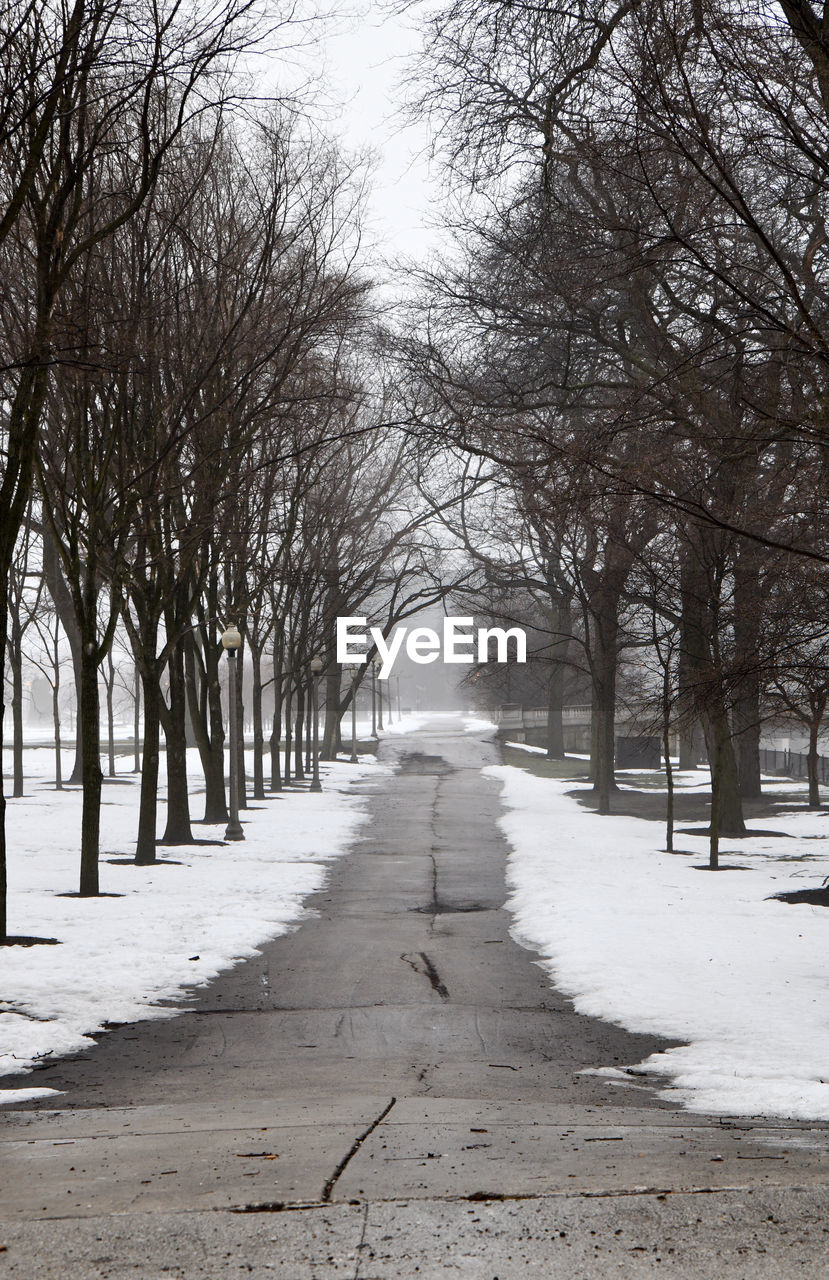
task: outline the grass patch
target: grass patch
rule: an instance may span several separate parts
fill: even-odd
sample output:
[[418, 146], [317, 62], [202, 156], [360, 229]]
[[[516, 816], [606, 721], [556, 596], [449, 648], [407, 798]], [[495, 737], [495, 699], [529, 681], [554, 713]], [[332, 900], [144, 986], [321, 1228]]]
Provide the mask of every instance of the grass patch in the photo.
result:
[[[664, 771], [635, 771], [617, 770], [616, 778], [623, 788], [611, 794], [611, 811], [613, 815], [635, 817], [659, 823], [664, 822], [667, 796]], [[587, 760], [569, 757], [564, 760], [549, 760], [543, 755], [502, 744], [501, 750], [504, 763], [524, 770], [538, 777], [563, 780], [588, 778]], [[788, 812], [795, 814], [803, 811], [793, 804], [791, 792], [776, 791], [773, 782], [767, 781], [764, 786], [762, 798], [744, 801], [744, 817], [749, 818], [781, 818]], [[707, 822], [710, 814], [710, 791], [701, 787], [684, 787], [680, 784], [674, 794], [674, 817], [677, 824], [694, 821]], [[578, 803], [587, 810], [595, 810], [596, 798], [592, 790], [573, 793]], [[749, 834], [757, 836], [773, 834], [783, 836], [786, 832], [757, 831]], [[708, 834], [703, 830], [692, 833], [702, 836]]]
[[587, 777], [587, 764], [585, 760], [566, 758], [562, 760], [549, 759], [545, 756], [532, 752], [528, 752], [504, 744], [501, 749], [504, 764], [521, 768], [539, 777], [561, 779], [583, 778]]

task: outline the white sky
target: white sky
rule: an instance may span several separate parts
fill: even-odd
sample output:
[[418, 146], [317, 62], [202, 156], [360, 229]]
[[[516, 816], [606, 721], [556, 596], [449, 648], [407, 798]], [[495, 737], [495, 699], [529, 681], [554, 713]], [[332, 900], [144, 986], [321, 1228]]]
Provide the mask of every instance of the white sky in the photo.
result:
[[[390, 264], [397, 258], [406, 257], [422, 261], [438, 243], [438, 233], [428, 225], [435, 216], [430, 204], [439, 200], [438, 184], [430, 178], [428, 159], [428, 131], [425, 124], [405, 124], [399, 111], [403, 98], [402, 81], [420, 43], [413, 16], [395, 16], [379, 0], [345, 0], [349, 7], [325, 22], [326, 33], [313, 42], [313, 49], [268, 59], [267, 80], [275, 76], [283, 87], [295, 79], [299, 84], [310, 76], [316, 83], [313, 91], [317, 116], [326, 133], [337, 136], [348, 152], [373, 156], [371, 189], [366, 212], [365, 239], [377, 256], [371, 264], [375, 278], [385, 278], [394, 290], [395, 276]], [[419, 15], [431, 0], [415, 8]]]
[[431, 184], [427, 157], [428, 133], [425, 125], [405, 125], [399, 111], [403, 96], [401, 82], [421, 41], [411, 17], [392, 16], [373, 0], [367, 0], [360, 15], [345, 23], [325, 41], [326, 79], [333, 99], [344, 104], [335, 126], [348, 146], [357, 150], [372, 149], [377, 159], [369, 208], [369, 235], [390, 258], [401, 254], [420, 259], [436, 244], [437, 234], [429, 228], [430, 203], [437, 195], [436, 184]]

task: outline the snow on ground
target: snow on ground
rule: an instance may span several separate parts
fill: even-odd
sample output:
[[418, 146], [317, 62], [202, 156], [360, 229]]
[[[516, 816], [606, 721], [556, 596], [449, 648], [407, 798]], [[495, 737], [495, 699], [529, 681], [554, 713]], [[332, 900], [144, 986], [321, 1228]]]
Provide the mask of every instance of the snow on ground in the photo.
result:
[[397, 735], [415, 731], [431, 720], [436, 718], [435, 713], [417, 712], [411, 712], [401, 718], [395, 717], [393, 724], [386, 723], [380, 736]]
[[[62, 896], [78, 891], [81, 790], [53, 791], [53, 752], [28, 750], [25, 755], [26, 797], [7, 801], [7, 830], [9, 853], [9, 933], [57, 939], [59, 944], [0, 948], [0, 1075], [29, 1069], [43, 1059], [89, 1048], [89, 1038], [107, 1023], [174, 1016], [176, 1011], [158, 1003], [179, 1000], [190, 986], [203, 986], [223, 969], [255, 954], [258, 945], [285, 932], [302, 917], [304, 899], [324, 884], [327, 864], [347, 849], [365, 818], [366, 796], [353, 791], [392, 772], [368, 756], [355, 765], [340, 763], [321, 765], [323, 792], [285, 791], [242, 812], [246, 841], [220, 845], [224, 827], [193, 826], [201, 845], [159, 848], [161, 863], [150, 867], [117, 864], [134, 856], [139, 784], [129, 773], [103, 784], [101, 892], [119, 896], [84, 899]], [[33, 1094], [29, 1090], [0, 1092], [0, 1101], [18, 1101]], [[202, 798], [196, 793], [191, 804], [195, 817], [201, 812]], [[163, 830], [164, 804], [159, 807], [159, 833]], [[194, 752], [192, 777], [199, 776]]]
[[495, 723], [489, 720], [466, 715], [463, 720], [464, 731], [468, 733], [495, 730], [497, 727]]
[[[665, 833], [660, 824], [627, 817], [600, 817], [580, 807], [568, 793], [580, 784], [539, 778], [512, 766], [494, 766], [484, 772], [502, 782], [506, 814], [500, 823], [512, 847], [508, 872], [515, 937], [539, 951], [555, 985], [572, 998], [578, 1011], [639, 1031], [686, 1042], [631, 1067], [654, 1080], [664, 1098], [700, 1112], [829, 1120], [829, 1006], [826, 999], [829, 908], [767, 900], [771, 894], [819, 887], [829, 872], [829, 813], [790, 812], [747, 824], [786, 832], [785, 839], [762, 835], [722, 843], [721, 862], [740, 869], [712, 872], [696, 869], [707, 861], [707, 837], [678, 834], [675, 843], [686, 855], [660, 852]], [[630, 1081], [630, 1075], [608, 1067], [601, 1074]]]

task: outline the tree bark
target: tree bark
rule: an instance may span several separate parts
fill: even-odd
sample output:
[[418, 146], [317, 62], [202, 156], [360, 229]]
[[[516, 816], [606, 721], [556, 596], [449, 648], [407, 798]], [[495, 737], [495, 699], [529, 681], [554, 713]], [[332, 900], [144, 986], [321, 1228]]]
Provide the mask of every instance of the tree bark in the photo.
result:
[[312, 769], [313, 712], [313, 694], [311, 681], [309, 681], [305, 688], [306, 706], [305, 729], [305, 756], [304, 765], [306, 773], [310, 773]]
[[170, 691], [170, 707], [165, 712], [159, 706], [163, 719], [166, 748], [167, 788], [167, 820], [161, 843], [167, 845], [194, 844], [191, 826], [187, 769], [187, 726], [186, 691], [183, 648], [180, 641], [170, 653], [167, 665]]
[[296, 709], [294, 723], [294, 775], [296, 780], [304, 780], [305, 776], [303, 765], [303, 731], [305, 711], [305, 704], [304, 689], [302, 682], [298, 680], [296, 684]]
[[755, 546], [744, 546], [736, 555], [734, 569], [734, 624], [735, 658], [738, 691], [733, 706], [733, 724], [735, 736], [740, 793], [745, 798], [758, 798], [761, 794], [760, 743], [760, 684], [758, 671], [759, 629], [762, 616], [762, 602], [759, 589], [759, 576], [762, 565], [762, 554]]
[[94, 599], [87, 588], [85, 606], [86, 624], [83, 629], [80, 708], [82, 731], [82, 776], [83, 784], [81, 846], [80, 897], [96, 896], [99, 891], [99, 869], [100, 807], [103, 776], [100, 765], [100, 743], [98, 665]]
[[712, 771], [712, 793], [716, 791], [718, 834], [735, 837], [744, 836], [746, 831], [743, 815], [738, 769], [728, 717], [724, 706], [718, 698], [711, 696], [704, 722], [709, 759]]
[[325, 761], [334, 760], [341, 745], [339, 732], [341, 721], [340, 693], [342, 674], [341, 664], [333, 664], [325, 675], [324, 720], [320, 758]]
[[279, 645], [275, 643], [273, 658], [273, 700], [274, 704], [271, 735], [269, 740], [270, 758], [270, 791], [278, 792], [282, 790], [282, 771], [280, 751], [282, 712], [282, 691], [281, 656]]
[[717, 616], [707, 581], [691, 558], [693, 551], [683, 566], [682, 584], [683, 602], [683, 658], [687, 663], [688, 695], [701, 718], [712, 776], [712, 808], [717, 827], [716, 835], [741, 836], [745, 834], [738, 770], [723, 687], [724, 678], [717, 654]]
[[60, 689], [60, 674], [59, 645], [56, 628], [53, 657], [54, 669], [54, 679], [52, 685], [52, 704], [53, 726], [55, 757], [55, 789], [59, 791], [63, 789], [61, 749], [62, 749], [61, 734], [60, 705], [59, 701]]
[[114, 729], [114, 687], [115, 673], [111, 650], [107, 655], [106, 697], [107, 717], [108, 773], [109, 778], [115, 777], [116, 773], [115, 760]]
[[[142, 686], [144, 706], [144, 746], [142, 764], [138, 832], [135, 859], [136, 865], [152, 865], [156, 860], [157, 794], [158, 790], [161, 692], [157, 675], [153, 670], [142, 671]], [[154, 646], [145, 648], [145, 652], [154, 652]]]
[[82, 681], [82, 638], [72, 597], [61, 570], [59, 554], [51, 531], [47, 525], [43, 530], [43, 566], [46, 585], [69, 645], [72, 662], [76, 693], [75, 753], [72, 769], [68, 781], [68, 785], [80, 785], [83, 779], [82, 756], [82, 717], [79, 693]]
[[261, 650], [253, 646], [248, 639], [248, 644], [252, 665], [252, 694], [253, 750], [253, 797], [256, 801], [265, 799], [264, 772], [264, 740], [262, 696]]
[[292, 779], [291, 757], [292, 753], [292, 692], [290, 679], [287, 679], [283, 696], [284, 702], [284, 781], [285, 785], [289, 785]]
[[611, 794], [615, 787], [615, 715], [618, 623], [615, 602], [602, 601], [595, 614], [595, 643], [591, 666], [592, 684], [592, 719], [594, 730], [593, 780], [598, 814], [609, 814], [611, 810]]
[[808, 794], [808, 808], [813, 809], [819, 809], [821, 805], [819, 775], [819, 759], [818, 742], [821, 725], [822, 715], [817, 718], [813, 719], [809, 726], [809, 742], [807, 754]]
[[204, 669], [197, 665], [195, 637], [190, 633], [183, 637], [185, 660], [185, 679], [191, 723], [205, 779], [205, 810], [202, 822], [209, 824], [227, 823], [229, 817], [224, 783], [224, 732], [222, 720], [218, 668], [218, 655], [211, 650], [203, 653]]
[[141, 768], [140, 751], [140, 674], [137, 665], [134, 670], [134, 714], [133, 731], [134, 773], [139, 773]]
[[12, 676], [12, 683], [13, 761], [13, 798], [21, 798], [24, 792], [23, 747], [23, 694], [22, 631], [18, 610], [14, 609], [11, 616], [11, 628], [8, 644], [8, 658]]

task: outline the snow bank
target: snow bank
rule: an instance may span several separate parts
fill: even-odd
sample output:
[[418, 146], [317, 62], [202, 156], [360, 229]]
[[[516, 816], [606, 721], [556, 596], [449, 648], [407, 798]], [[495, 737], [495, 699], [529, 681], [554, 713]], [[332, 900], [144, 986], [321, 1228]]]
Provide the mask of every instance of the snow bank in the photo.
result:
[[[638, 1063], [635, 1071], [671, 1078], [661, 1096], [699, 1112], [829, 1120], [829, 1013], [826, 965], [829, 913], [826, 908], [766, 900], [773, 893], [818, 887], [829, 872], [829, 815], [803, 812], [776, 817], [772, 825], [787, 838], [761, 837], [723, 842], [725, 863], [744, 869], [711, 873], [694, 868], [707, 860], [707, 839], [679, 834], [677, 844], [694, 857], [659, 852], [665, 834], [658, 824], [626, 817], [600, 817], [582, 809], [565, 791], [577, 789], [573, 782], [541, 779], [515, 767], [495, 766], [483, 772], [502, 781], [506, 814], [500, 823], [512, 847], [508, 875], [516, 938], [539, 951], [554, 984], [572, 998], [577, 1010], [643, 1032], [689, 1042]], [[621, 1075], [610, 1067], [602, 1074]]]

